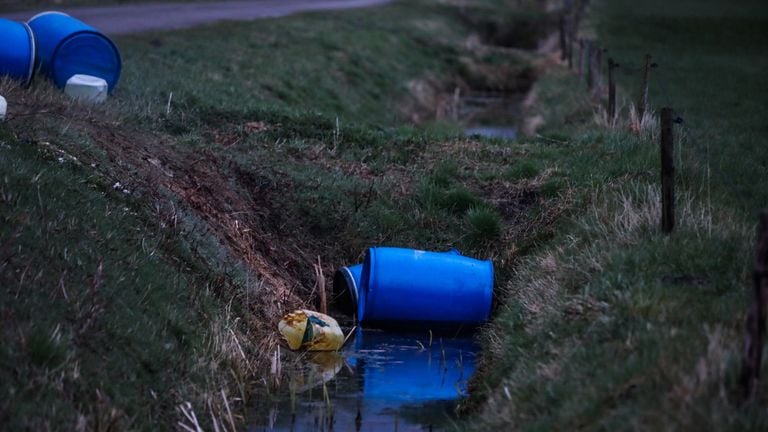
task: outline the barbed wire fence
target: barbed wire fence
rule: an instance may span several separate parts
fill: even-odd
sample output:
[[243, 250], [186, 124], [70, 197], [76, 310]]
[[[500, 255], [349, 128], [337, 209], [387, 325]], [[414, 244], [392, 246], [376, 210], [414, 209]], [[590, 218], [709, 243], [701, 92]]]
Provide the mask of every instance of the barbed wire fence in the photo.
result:
[[[720, 184], [732, 200], [758, 220], [756, 252], [754, 256], [751, 299], [747, 315], [740, 377], [739, 381], [745, 402], [755, 399], [760, 372], [768, 311], [768, 212], [753, 205], [743, 188], [739, 187], [733, 176], [724, 170], [713, 156], [708, 141], [705, 145], [695, 118], [682, 116], [674, 110], [675, 104], [667, 84], [668, 74], [674, 72], [674, 66], [654, 63], [650, 54], [646, 54], [643, 63], [633, 63], [626, 59], [604, 58], [607, 50], [599, 45], [596, 40], [579, 37], [579, 26], [590, 0], [565, 0], [559, 19], [560, 59], [573, 71], [584, 78], [587, 91], [595, 98], [605, 101], [609, 124], [614, 124], [617, 118], [616, 107], [615, 73], [639, 79], [640, 95], [634, 108], [641, 126], [645, 116], [650, 115], [649, 88], [652, 79], [662, 99], [660, 134], [661, 153], [662, 209], [662, 232], [671, 233], [674, 227], [674, 166], [673, 127], [677, 127], [681, 141], [679, 147], [679, 163], [696, 163], [705, 168], [708, 204], [711, 213], [711, 173], [714, 172]], [[605, 88], [604, 74], [607, 70], [609, 88]]]

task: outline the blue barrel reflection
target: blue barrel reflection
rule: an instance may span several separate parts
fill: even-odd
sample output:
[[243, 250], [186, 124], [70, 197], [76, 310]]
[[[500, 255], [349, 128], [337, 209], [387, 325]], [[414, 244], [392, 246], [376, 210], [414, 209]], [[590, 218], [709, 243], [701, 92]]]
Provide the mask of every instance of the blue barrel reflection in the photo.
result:
[[470, 337], [456, 338], [443, 338], [433, 337], [431, 344], [429, 334], [395, 334], [377, 331], [359, 330], [347, 356], [347, 361], [355, 370], [361, 382], [361, 396], [369, 402], [375, 400], [385, 402], [389, 408], [427, 401], [454, 400], [467, 395], [467, 382], [475, 371], [478, 346]]
[[325, 430], [378, 432], [397, 430], [401, 431], [452, 430], [456, 420], [455, 413], [456, 401], [467, 394], [467, 383], [476, 369], [476, 355], [478, 348], [471, 337], [451, 338], [433, 336], [431, 347], [429, 332], [411, 333], [397, 333], [358, 329], [342, 352], [343, 360], [335, 353], [318, 353], [304, 356], [305, 361], [296, 364], [303, 369], [291, 373], [290, 385], [295, 395], [290, 396], [287, 389], [282, 400], [258, 405], [257, 411], [248, 417], [258, 420], [247, 430], [260, 431], [286, 430], [307, 431]]

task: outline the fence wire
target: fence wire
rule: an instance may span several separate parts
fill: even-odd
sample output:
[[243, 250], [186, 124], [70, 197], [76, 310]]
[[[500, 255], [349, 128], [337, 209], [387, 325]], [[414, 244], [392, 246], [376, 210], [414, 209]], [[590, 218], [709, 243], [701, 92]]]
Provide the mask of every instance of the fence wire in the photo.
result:
[[[680, 115], [680, 105], [675, 104], [667, 84], [667, 74], [680, 72], [672, 65], [660, 65], [654, 62], [647, 65], [651, 68], [649, 80], [651, 86], [658, 85], [663, 105], [672, 108], [675, 116], [674, 121], [682, 133], [678, 135], [685, 138], [678, 144], [679, 158], [681, 163], [690, 157], [700, 164], [704, 164], [708, 170], [708, 180], [712, 178], [709, 174], [713, 172], [719, 180], [724, 189], [734, 201], [754, 216], [759, 215], [761, 210], [753, 205], [743, 188], [738, 187], [732, 175], [722, 169], [714, 158], [708, 146], [703, 146], [695, 120]], [[574, 52], [569, 53], [575, 58], [574, 64], [583, 75], [590, 76], [588, 69], [592, 66], [591, 77], [596, 86], [604, 81], [604, 61], [599, 62], [590, 53], [594, 54], [594, 50], [604, 50], [594, 40], [586, 39], [579, 39], [582, 43], [577, 43], [573, 40], [565, 44], [573, 48], [579, 47], [578, 55]], [[613, 70], [626, 77], [642, 77], [646, 68], [646, 63], [637, 63], [614, 58], [617, 65]], [[568, 11], [572, 10], [572, 4], [570, 0], [564, 0], [564, 10]], [[608, 57], [606, 49], [601, 59], [605, 61]], [[580, 7], [585, 7], [588, 2], [582, 1]], [[565, 36], [573, 38], [575, 34], [571, 33]]]
[[[697, 127], [688, 118], [688, 116], [683, 117], [675, 107], [680, 105], [674, 104], [667, 83], [666, 78], [663, 73], [656, 73], [654, 81], [658, 83], [660, 88], [663, 101], [667, 107], [673, 108], [674, 116], [675, 114], [674, 122], [679, 125], [687, 142], [681, 142], [680, 145], [681, 150], [686, 149], [686, 155], [691, 155], [697, 158], [699, 162], [704, 162], [709, 170], [713, 171], [720, 180], [722, 185], [734, 201], [740, 204], [742, 208], [750, 212], [754, 218], [760, 214], [760, 209], [752, 205], [751, 201], [743, 189], [738, 187], [737, 183], [731, 175], [720, 167], [720, 164], [713, 159], [709, 146], [703, 145]], [[688, 143], [692, 145], [688, 147], [682, 147]]]

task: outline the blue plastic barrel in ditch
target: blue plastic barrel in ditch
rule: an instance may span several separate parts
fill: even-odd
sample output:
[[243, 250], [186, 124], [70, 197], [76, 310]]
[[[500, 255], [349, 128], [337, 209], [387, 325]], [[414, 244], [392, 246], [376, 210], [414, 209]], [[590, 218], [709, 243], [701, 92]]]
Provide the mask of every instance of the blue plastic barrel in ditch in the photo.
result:
[[332, 305], [339, 310], [347, 315], [351, 316], [357, 312], [358, 296], [363, 265], [359, 264], [352, 266], [345, 266], [338, 269], [334, 275]]
[[109, 93], [113, 90], [118, 82], [121, 70], [121, 60], [119, 52], [115, 44], [108, 38], [94, 28], [66, 14], [59, 12], [46, 12], [37, 15], [28, 22], [34, 33], [41, 72], [52, 79], [57, 86], [63, 88], [71, 77], [77, 74], [88, 75], [103, 79], [107, 82]]
[[0, 76], [7, 76], [20, 81], [26, 86], [30, 83], [34, 72], [35, 56], [35, 39], [32, 31], [27, 24], [0, 18]]
[[493, 292], [493, 266], [491, 261], [483, 261], [463, 256], [456, 250], [444, 253], [389, 247], [373, 247], [368, 249], [362, 269], [357, 316], [360, 323], [377, 323], [400, 326], [406, 326], [410, 323], [432, 323], [454, 325], [474, 325], [486, 322], [490, 314]]

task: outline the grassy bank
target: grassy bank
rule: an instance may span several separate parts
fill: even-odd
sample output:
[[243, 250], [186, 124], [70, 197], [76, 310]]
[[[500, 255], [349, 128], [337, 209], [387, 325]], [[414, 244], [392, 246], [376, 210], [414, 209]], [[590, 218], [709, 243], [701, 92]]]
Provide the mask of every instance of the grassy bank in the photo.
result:
[[[304, 18], [260, 21], [257, 25], [250, 23], [231, 23], [188, 31], [149, 34], [120, 40], [121, 47], [126, 53], [126, 68], [122, 91], [125, 98], [145, 105], [132, 110], [147, 116], [143, 120], [160, 117], [165, 113], [170, 93], [174, 93], [171, 107], [177, 112], [205, 118], [213, 110], [247, 116], [250, 111], [297, 111], [317, 114], [333, 121], [338, 116], [342, 126], [352, 123], [393, 127], [405, 123], [423, 123], [442, 118], [456, 87], [513, 90], [530, 78], [530, 63], [524, 53], [503, 52], [498, 50], [475, 50], [461, 44], [495, 22], [518, 15], [511, 12], [499, 13], [499, 17], [488, 16], [496, 10], [492, 3], [463, 8], [432, 2], [415, 2], [378, 8], [374, 14], [367, 10], [335, 14], [307, 14]], [[478, 47], [483, 41], [472, 39]]]
[[[600, 42], [619, 63], [625, 102], [617, 124], [612, 126], [583, 95], [584, 84], [568, 72], [553, 70], [534, 87], [539, 96], [535, 111], [548, 120], [544, 131], [557, 137], [570, 151], [560, 160], [572, 184], [580, 190], [579, 211], [561, 225], [553, 242], [520, 266], [506, 289], [510, 299], [487, 333], [486, 346], [491, 355], [484, 385], [489, 400], [471, 428], [655, 430], [764, 430], [768, 421], [761, 396], [752, 404], [744, 403], [738, 381], [756, 221], [752, 210], [766, 205], [766, 150], [758, 144], [765, 140], [765, 57], [758, 54], [765, 44], [768, 9], [758, 1], [731, 7], [721, 2], [642, 3], [618, 1], [596, 2], [589, 17]], [[668, 237], [659, 233], [658, 128], [655, 116], [640, 125], [630, 119], [627, 107], [636, 100], [643, 54], [650, 53], [659, 65], [651, 74], [652, 107], [671, 106], [684, 121], [677, 129], [677, 228]]]
[[511, 19], [523, 24], [542, 16], [534, 9], [508, 11], [489, 1], [465, 7], [433, 2], [407, 2], [373, 10], [303, 15], [284, 19], [222, 25], [117, 39], [125, 61], [123, 80], [106, 106], [93, 107], [72, 102], [41, 80], [29, 92], [4, 82], [1, 92], [9, 101], [9, 119], [2, 124], [1, 262], [3, 338], [0, 417], [7, 428], [170, 428], [179, 421], [192, 428], [191, 411], [208, 430], [246, 421], [243, 407], [287, 381], [269, 364], [279, 348], [274, 323], [285, 312], [301, 306], [318, 307], [314, 265], [318, 260], [327, 281], [338, 264], [358, 262], [366, 245], [384, 244], [434, 249], [460, 248], [467, 254], [496, 259], [501, 275], [523, 250], [531, 248], [566, 206], [555, 154], [544, 147], [463, 138], [446, 119], [456, 87], [515, 91], [531, 82], [531, 58], [520, 50], [487, 46], [482, 41], [505, 38], [494, 25]]
[[0, 238], [2, 242], [0, 282], [3, 326], [0, 377], [5, 400], [0, 411], [4, 429], [57, 430], [65, 425], [108, 430], [122, 424], [146, 425], [162, 419], [176, 404], [195, 394], [186, 387], [206, 384], [214, 388], [226, 385], [220, 377], [208, 377], [208, 369], [225, 366], [217, 361], [229, 356], [218, 341], [210, 339], [219, 333], [218, 321], [229, 318], [222, 302], [210, 296], [211, 280], [178, 248], [181, 242], [174, 239], [180, 232], [141, 217], [138, 204], [82, 168], [77, 161], [54, 144], [40, 143], [40, 147], [16, 140], [7, 130], [3, 130], [0, 168], [3, 172]]

